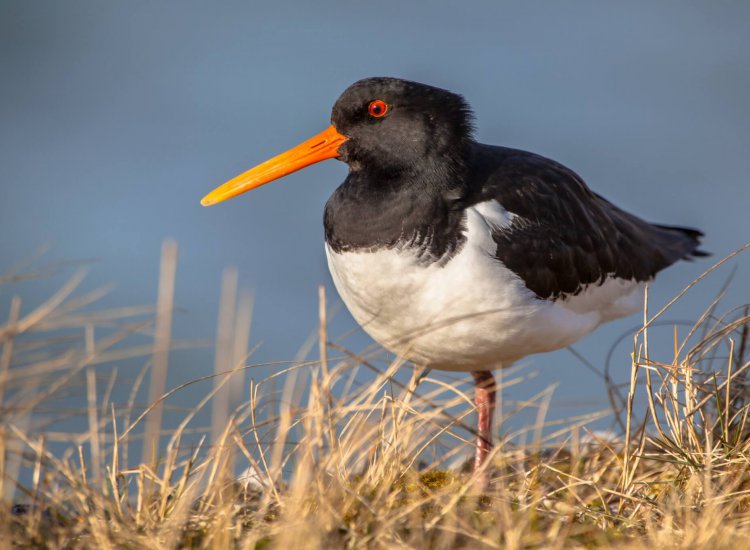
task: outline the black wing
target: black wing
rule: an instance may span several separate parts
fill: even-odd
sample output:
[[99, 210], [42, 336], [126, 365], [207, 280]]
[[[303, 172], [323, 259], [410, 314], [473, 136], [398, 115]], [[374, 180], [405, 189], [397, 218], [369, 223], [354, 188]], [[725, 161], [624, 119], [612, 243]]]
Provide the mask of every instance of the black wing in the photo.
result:
[[541, 298], [554, 298], [579, 292], [584, 285], [603, 282], [609, 276], [640, 281], [649, 280], [659, 271], [681, 259], [708, 255], [698, 249], [703, 233], [694, 229], [651, 224], [620, 209], [590, 190], [579, 176], [559, 163], [531, 153], [507, 148], [478, 145], [476, 165], [481, 173], [476, 175], [483, 183], [475, 197], [476, 202], [495, 199], [508, 211], [516, 215], [511, 225], [492, 233], [497, 246], [496, 257], [525, 281], [527, 287]]

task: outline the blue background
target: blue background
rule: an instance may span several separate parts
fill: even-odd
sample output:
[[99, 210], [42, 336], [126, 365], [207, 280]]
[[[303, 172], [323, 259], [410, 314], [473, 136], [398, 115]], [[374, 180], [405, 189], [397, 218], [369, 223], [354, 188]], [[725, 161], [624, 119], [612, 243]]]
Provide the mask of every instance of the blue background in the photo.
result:
[[[750, 150], [750, 5], [746, 2], [580, 2], [444, 2], [350, 1], [346, 2], [36, 1], [0, 1], [0, 273], [46, 244], [50, 248], [41, 261], [96, 258], [85, 288], [111, 282], [117, 285], [101, 305], [133, 305], [155, 301], [160, 243], [167, 236], [180, 242], [174, 335], [179, 338], [214, 336], [221, 272], [227, 265], [239, 268], [241, 285], [257, 292], [251, 344], [263, 342], [253, 361], [291, 360], [317, 322], [317, 285], [327, 284], [334, 307], [338, 300], [327, 272], [322, 246], [322, 211], [325, 201], [347, 172], [344, 164], [330, 160], [216, 207], [202, 209], [198, 200], [218, 184], [326, 128], [332, 104], [347, 85], [365, 76], [386, 75], [421, 81], [462, 93], [476, 109], [478, 140], [535, 151], [572, 167], [601, 195], [651, 221], [699, 227], [707, 233], [705, 248], [715, 253], [712, 260], [681, 264], [661, 274], [650, 295], [656, 309], [714, 261], [750, 240], [748, 157]], [[529, 395], [551, 383], [560, 383], [553, 406], [561, 415], [606, 407], [604, 384], [566, 351], [525, 359], [541, 372], [537, 379], [513, 390], [515, 397]], [[638, 316], [610, 324], [575, 346], [598, 367], [619, 334], [640, 322]], [[180, 354], [171, 366], [169, 386], [212, 371], [211, 349]], [[725, 270], [680, 302], [669, 318], [694, 320], [714, 296], [729, 270]], [[356, 351], [370, 343], [343, 309], [335, 319], [330, 332]], [[727, 307], [747, 301], [750, 256], [732, 262], [740, 269], [727, 297]], [[18, 285], [27, 312], [62, 282], [56, 279]], [[617, 369], [624, 381], [628, 375], [629, 338], [617, 356]], [[10, 291], [3, 288], [0, 306], [6, 311]]]

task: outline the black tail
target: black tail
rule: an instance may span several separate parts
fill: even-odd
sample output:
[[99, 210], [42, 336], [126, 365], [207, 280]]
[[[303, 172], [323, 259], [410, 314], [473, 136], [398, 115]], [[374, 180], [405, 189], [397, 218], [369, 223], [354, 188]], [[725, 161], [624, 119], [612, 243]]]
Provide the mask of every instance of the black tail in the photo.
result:
[[692, 228], [654, 224], [652, 225], [668, 233], [672, 238], [672, 249], [679, 254], [679, 259], [690, 260], [695, 257], [703, 257], [710, 256], [711, 253], [698, 248], [704, 235], [702, 231]]

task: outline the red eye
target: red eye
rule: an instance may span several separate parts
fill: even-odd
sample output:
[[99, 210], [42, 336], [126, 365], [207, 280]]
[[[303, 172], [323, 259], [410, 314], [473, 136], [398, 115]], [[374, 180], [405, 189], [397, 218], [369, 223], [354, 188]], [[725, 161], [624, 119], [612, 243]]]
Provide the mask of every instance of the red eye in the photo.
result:
[[388, 105], [384, 101], [380, 100], [374, 100], [369, 104], [368, 109], [369, 114], [373, 117], [378, 118], [383, 117], [388, 111]]

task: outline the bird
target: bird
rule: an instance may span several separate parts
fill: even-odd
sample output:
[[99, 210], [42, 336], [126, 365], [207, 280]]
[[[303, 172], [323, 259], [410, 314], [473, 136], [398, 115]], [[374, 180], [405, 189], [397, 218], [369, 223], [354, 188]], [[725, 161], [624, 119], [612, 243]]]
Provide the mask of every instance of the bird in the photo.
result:
[[497, 388], [492, 370], [507, 367], [526, 356], [567, 347], [606, 322], [629, 315], [641, 308], [644, 287], [660, 271], [678, 261], [708, 255], [699, 247], [704, 233], [694, 228], [653, 224], [623, 210], [590, 189], [577, 173], [556, 161], [531, 152], [476, 142], [473, 112], [463, 96], [441, 88], [399, 78], [369, 77], [351, 84], [333, 105], [330, 126], [318, 135], [224, 183], [201, 199], [202, 206], [214, 205], [318, 162], [333, 158], [348, 163], [348, 174], [326, 203], [323, 217], [325, 252], [334, 285], [355, 320], [378, 344], [418, 366], [439, 370], [472, 372], [477, 420], [474, 469], [485, 488], [488, 483], [486, 463], [493, 446], [492, 424]]

